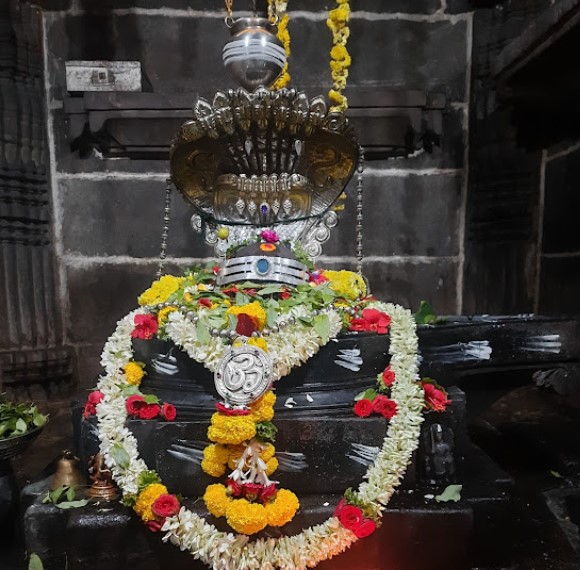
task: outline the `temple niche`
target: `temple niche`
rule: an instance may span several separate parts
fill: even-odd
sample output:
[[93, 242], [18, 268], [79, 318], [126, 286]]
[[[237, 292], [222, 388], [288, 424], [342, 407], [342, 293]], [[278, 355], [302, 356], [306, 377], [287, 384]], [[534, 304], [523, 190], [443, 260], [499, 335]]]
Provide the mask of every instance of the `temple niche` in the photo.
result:
[[573, 61], [580, 40], [577, 2], [456, 0], [370, 1], [266, 0], [118, 0], [6, 0], [0, 10], [0, 350], [0, 568], [7, 570], [177, 569], [568, 570], [580, 568], [579, 362], [580, 358], [579, 248], [575, 217], [579, 131]]

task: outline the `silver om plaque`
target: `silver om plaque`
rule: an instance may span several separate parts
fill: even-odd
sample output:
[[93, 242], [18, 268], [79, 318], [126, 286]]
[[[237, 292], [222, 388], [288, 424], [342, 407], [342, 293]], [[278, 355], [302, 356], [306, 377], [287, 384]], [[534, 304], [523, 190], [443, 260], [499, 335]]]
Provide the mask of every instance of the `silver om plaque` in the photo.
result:
[[269, 388], [271, 384], [272, 364], [270, 356], [260, 348], [247, 344], [240, 347], [229, 349], [222, 359], [214, 375], [215, 384], [217, 391], [229, 405], [248, 405], [262, 396]]

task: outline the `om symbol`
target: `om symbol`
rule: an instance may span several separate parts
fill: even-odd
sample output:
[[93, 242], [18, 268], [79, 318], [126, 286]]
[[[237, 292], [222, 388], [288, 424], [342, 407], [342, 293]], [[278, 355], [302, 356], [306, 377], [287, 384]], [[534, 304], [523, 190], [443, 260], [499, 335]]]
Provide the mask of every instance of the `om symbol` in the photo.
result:
[[240, 347], [230, 349], [223, 357], [215, 373], [214, 378], [217, 391], [229, 405], [247, 405], [261, 397], [269, 388], [271, 384], [272, 363], [270, 358], [266, 352], [255, 346], [244, 345]]

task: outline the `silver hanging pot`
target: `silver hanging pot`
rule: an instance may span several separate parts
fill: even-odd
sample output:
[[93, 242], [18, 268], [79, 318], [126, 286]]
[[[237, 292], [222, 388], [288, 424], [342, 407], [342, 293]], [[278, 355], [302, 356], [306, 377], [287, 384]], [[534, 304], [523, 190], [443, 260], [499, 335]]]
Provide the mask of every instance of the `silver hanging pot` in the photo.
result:
[[280, 74], [286, 62], [286, 54], [283, 46], [276, 36], [276, 26], [270, 23], [267, 18], [259, 17], [248, 17], [235, 20], [231, 27], [232, 37], [223, 49], [223, 60], [226, 68], [237, 83], [244, 88], [251, 91], [260, 86], [270, 86]]

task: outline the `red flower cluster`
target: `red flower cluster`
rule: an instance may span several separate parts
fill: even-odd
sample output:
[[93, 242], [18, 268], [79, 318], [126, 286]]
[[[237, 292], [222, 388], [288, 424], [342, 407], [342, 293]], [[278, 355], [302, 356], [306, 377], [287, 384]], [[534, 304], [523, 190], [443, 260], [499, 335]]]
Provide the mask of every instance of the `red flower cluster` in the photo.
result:
[[360, 417], [368, 417], [373, 413], [381, 415], [386, 419], [389, 420], [397, 413], [397, 406], [396, 402], [390, 399], [386, 395], [378, 394], [372, 401], [368, 399], [364, 398], [356, 402], [354, 406], [354, 413]]
[[180, 503], [175, 495], [167, 494], [161, 494], [154, 502], [151, 507], [154, 514], [157, 518], [146, 523], [149, 530], [156, 532], [160, 530], [165, 522], [166, 517], [172, 516], [178, 513], [180, 509]]
[[211, 300], [209, 298], [205, 297], [198, 300], [198, 305], [201, 306], [209, 308], [211, 308], [212, 304]]
[[136, 325], [131, 334], [133, 338], [143, 339], [148, 340], [154, 337], [157, 333], [159, 327], [157, 319], [155, 316], [148, 314], [135, 315], [134, 320], [135, 325]]
[[221, 402], [217, 402], [215, 405], [217, 411], [225, 415], [230, 416], [234, 416], [249, 415], [252, 411], [249, 409], [237, 408], [231, 408], [227, 406]]
[[375, 309], [368, 308], [363, 310], [361, 317], [356, 317], [351, 320], [350, 327], [350, 331], [361, 332], [375, 332], [379, 334], [386, 334], [391, 323], [391, 319], [387, 314]]
[[86, 419], [91, 416], [96, 414], [96, 405], [102, 401], [104, 397], [103, 393], [97, 390], [90, 393], [87, 399], [87, 401], [84, 407], [83, 414], [83, 418]]
[[448, 398], [445, 390], [437, 385], [430, 382], [422, 382], [425, 398], [425, 408], [438, 412], [444, 412], [451, 402]]
[[263, 504], [272, 500], [276, 495], [277, 491], [277, 487], [275, 483], [265, 485], [254, 483], [240, 483], [231, 479], [227, 479], [226, 485], [231, 495], [236, 498], [243, 497], [250, 501], [254, 501], [257, 500]]
[[172, 404], [166, 403], [162, 405], [155, 403], [148, 404], [142, 395], [136, 394], [126, 399], [126, 408], [127, 412], [130, 416], [148, 420], [160, 417], [167, 421], [173, 421], [176, 417], [176, 409]]
[[373, 533], [376, 529], [376, 524], [374, 520], [365, 518], [361, 509], [357, 506], [346, 503], [342, 498], [335, 510], [334, 516], [338, 518], [341, 524], [346, 528], [350, 530], [359, 538], [364, 538]]

